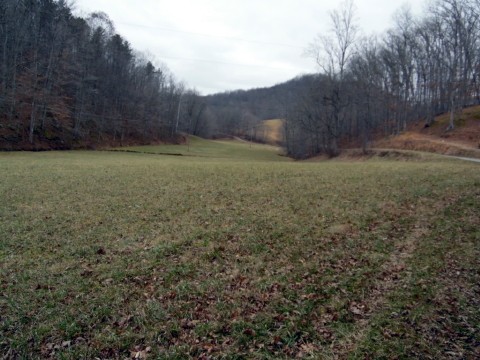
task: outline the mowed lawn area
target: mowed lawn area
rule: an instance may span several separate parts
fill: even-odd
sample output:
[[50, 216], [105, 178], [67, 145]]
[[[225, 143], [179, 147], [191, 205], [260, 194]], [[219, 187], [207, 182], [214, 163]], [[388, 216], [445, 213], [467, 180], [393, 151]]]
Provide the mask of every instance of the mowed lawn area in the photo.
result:
[[[122, 358], [152, 359], [217, 358], [239, 359], [316, 358], [479, 358], [480, 334], [480, 164], [444, 159], [296, 162], [276, 154], [275, 148], [236, 142], [210, 142], [196, 139], [189, 146], [137, 147], [138, 153], [90, 151], [0, 154], [0, 358]], [[188, 156], [157, 155], [165, 152], [180, 153]]]

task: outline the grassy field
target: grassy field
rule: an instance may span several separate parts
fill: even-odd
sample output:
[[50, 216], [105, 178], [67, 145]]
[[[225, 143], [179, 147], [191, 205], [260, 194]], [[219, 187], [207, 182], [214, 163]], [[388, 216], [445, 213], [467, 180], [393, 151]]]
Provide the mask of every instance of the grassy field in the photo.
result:
[[178, 145], [146, 146], [139, 146], [124, 148], [117, 148], [116, 151], [131, 152], [135, 152], [147, 154], [152, 154], [206, 158], [223, 159], [231, 161], [290, 161], [290, 159], [282, 155], [282, 151], [278, 147], [237, 140], [220, 140], [212, 141], [193, 136], [190, 136], [187, 140], [186, 144]]
[[[138, 153], [110, 152], [1, 153], [0, 162], [0, 358], [135, 358], [140, 359], [241, 358], [479, 358], [480, 334], [480, 165], [455, 160], [399, 161], [376, 159], [365, 161], [294, 162], [277, 155], [274, 149], [233, 142], [195, 142], [191, 146], [135, 148]], [[166, 156], [151, 154], [168, 152], [195, 156]]]

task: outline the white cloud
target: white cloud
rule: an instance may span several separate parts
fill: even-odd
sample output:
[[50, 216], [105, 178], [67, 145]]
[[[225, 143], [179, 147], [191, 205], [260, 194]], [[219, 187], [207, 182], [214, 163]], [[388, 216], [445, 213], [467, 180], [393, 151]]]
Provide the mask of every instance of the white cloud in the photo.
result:
[[[329, 12], [337, 7], [340, 2], [333, 0], [178, 0], [173, 1], [153, 0], [76, 0], [77, 10], [84, 14], [94, 11], [103, 11], [108, 14], [115, 24], [118, 32], [128, 40], [136, 50], [148, 52], [167, 65], [177, 78], [205, 93], [236, 89], [268, 86], [287, 80], [299, 74], [316, 71], [314, 61], [303, 56], [303, 51], [318, 33], [329, 31]], [[367, 33], [383, 31], [390, 24], [392, 13], [402, 5], [404, 1], [356, 0], [361, 28]], [[415, 1], [413, 9], [419, 11], [420, 5]]]

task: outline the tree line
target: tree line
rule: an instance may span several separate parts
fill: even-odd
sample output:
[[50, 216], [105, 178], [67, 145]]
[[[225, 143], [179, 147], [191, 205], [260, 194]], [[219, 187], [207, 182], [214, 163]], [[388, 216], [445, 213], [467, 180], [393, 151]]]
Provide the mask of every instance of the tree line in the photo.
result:
[[339, 153], [340, 143], [345, 140], [357, 141], [365, 150], [375, 133], [385, 136], [405, 131], [410, 122], [424, 121], [426, 126], [430, 126], [437, 114], [450, 112], [450, 122], [447, 130], [453, 130], [458, 112], [465, 107], [480, 103], [480, 0], [436, 0], [430, 3], [428, 11], [419, 18], [415, 18], [406, 6], [396, 13], [394, 26], [381, 36], [361, 37], [356, 23], [354, 3], [350, 1], [343, 3], [340, 8], [331, 13], [331, 32], [317, 37], [307, 50], [318, 64], [320, 71], [289, 105], [286, 118], [286, 147], [289, 154], [298, 157], [305, 157], [320, 153], [326, 153], [333, 156]]
[[204, 97], [177, 80], [164, 65], [156, 66], [152, 60], [134, 50], [126, 40], [116, 33], [114, 25], [105, 13], [94, 13], [85, 18], [73, 15], [71, 6], [64, 0], [0, 0], [0, 149], [17, 149], [66, 148], [116, 144], [147, 143], [158, 140], [174, 141], [180, 132], [209, 137], [232, 135], [255, 139], [256, 130], [264, 119], [285, 118], [285, 146], [289, 155], [300, 158], [322, 153], [337, 155], [343, 143], [357, 143], [366, 150], [374, 136], [386, 136], [404, 131], [411, 122], [423, 121], [429, 127], [438, 113], [450, 112], [449, 130], [454, 128], [457, 114], [463, 107], [480, 103], [480, 0], [433, 0], [424, 14], [416, 19], [406, 7], [398, 11], [392, 28], [378, 36], [362, 36], [356, 22], [354, 3], [348, 0], [331, 13], [331, 32], [317, 37], [306, 51], [319, 65], [319, 73], [301, 76], [270, 88], [234, 91]]
[[121, 144], [171, 139], [180, 131], [200, 133], [201, 121], [204, 106], [198, 93], [179, 82], [165, 66], [156, 66], [144, 55], [135, 51], [127, 41], [115, 32], [114, 25], [105, 13], [94, 13], [85, 18], [74, 16], [70, 5], [64, 0], [0, 0], [0, 146], [5, 149], [70, 148], [80, 146], [95, 146], [101, 144]]

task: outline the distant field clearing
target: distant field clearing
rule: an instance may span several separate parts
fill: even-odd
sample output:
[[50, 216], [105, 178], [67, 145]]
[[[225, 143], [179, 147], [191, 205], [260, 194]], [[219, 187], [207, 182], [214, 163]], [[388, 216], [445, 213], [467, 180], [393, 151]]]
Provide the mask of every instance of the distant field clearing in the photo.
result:
[[267, 120], [263, 121], [261, 125], [257, 128], [256, 133], [256, 138], [261, 140], [266, 143], [274, 145], [279, 145], [283, 144], [284, 140], [284, 120], [278, 119], [273, 119], [271, 120]]

